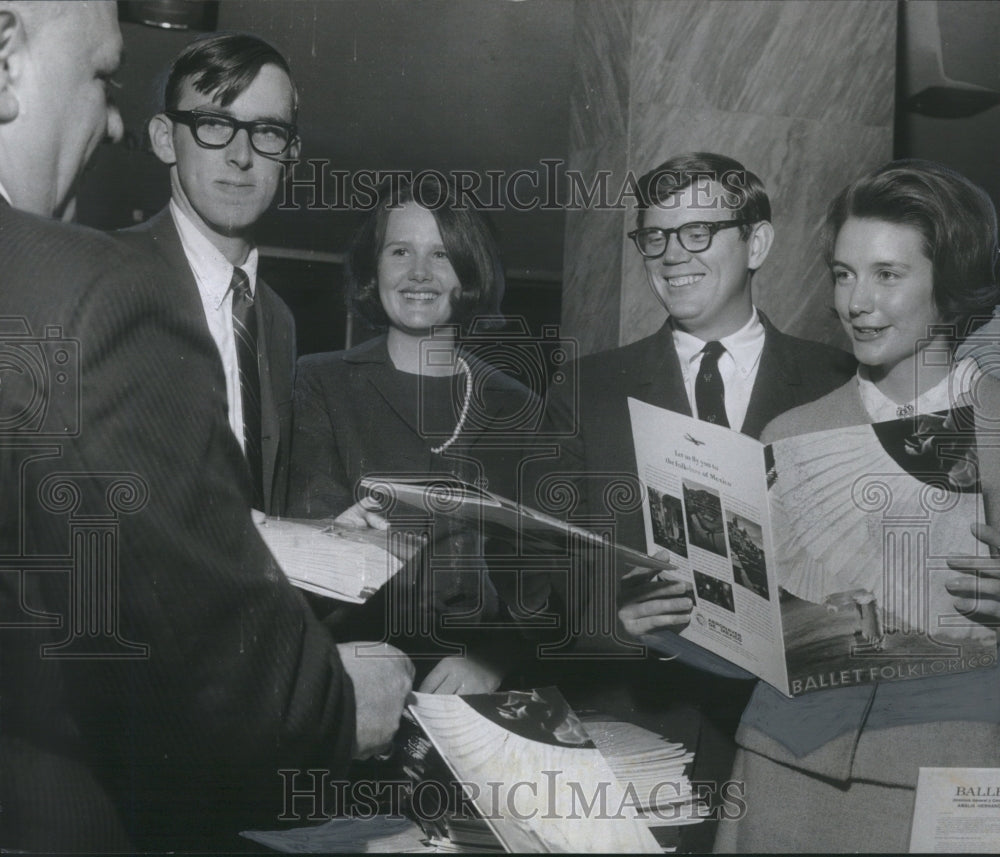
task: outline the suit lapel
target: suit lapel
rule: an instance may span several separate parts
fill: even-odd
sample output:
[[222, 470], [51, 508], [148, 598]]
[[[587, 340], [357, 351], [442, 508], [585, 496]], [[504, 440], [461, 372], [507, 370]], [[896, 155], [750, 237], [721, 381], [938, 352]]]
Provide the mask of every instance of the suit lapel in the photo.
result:
[[632, 390], [626, 383], [627, 394], [650, 404], [690, 416], [692, 415], [690, 404], [685, 387], [680, 363], [673, 340], [672, 332], [668, 320], [655, 335], [640, 343], [641, 350], [631, 365], [645, 370], [638, 378]]
[[143, 225], [134, 229], [138, 232], [146, 232], [156, 252], [169, 269], [169, 279], [178, 285], [178, 298], [183, 297], [186, 302], [186, 309], [199, 319], [202, 330], [211, 337], [201, 297], [195, 277], [189, 263], [169, 209], [165, 208]]
[[[271, 344], [277, 342], [273, 326], [274, 314], [271, 310], [267, 284], [258, 278], [254, 308], [258, 324], [258, 362], [261, 386], [261, 442], [265, 509], [270, 507], [280, 434], [276, 401], [272, 378]], [[172, 279], [183, 286], [182, 292], [192, 300], [191, 311], [196, 314], [205, 333], [211, 336], [196, 279], [189, 263], [170, 211], [167, 207], [138, 229], [147, 233], [159, 255], [170, 269]]]
[[759, 437], [767, 423], [786, 410], [795, 402], [794, 389], [801, 384], [801, 374], [793, 356], [787, 353], [785, 335], [778, 331], [765, 315], [758, 310], [765, 332], [765, 340], [757, 375], [741, 432], [755, 438]]
[[[420, 403], [414, 394], [412, 385], [401, 383], [400, 373], [393, 368], [384, 338], [370, 350], [354, 358], [369, 385], [416, 437], [425, 438], [425, 432], [421, 424]], [[490, 424], [505, 413], [510, 404], [510, 398], [503, 387], [491, 381], [489, 376], [483, 377], [483, 365], [472, 359], [468, 360], [472, 373], [473, 394], [479, 393], [474, 418], [467, 421], [477, 425]], [[462, 446], [469, 446], [490, 433], [464, 431], [461, 436]], [[456, 419], [460, 408], [456, 407]]]
[[397, 382], [396, 371], [391, 362], [388, 352], [386, 339], [384, 335], [372, 342], [370, 348], [351, 355], [350, 362], [357, 364], [356, 371], [364, 378], [365, 382], [415, 435], [420, 436], [418, 407], [411, 395], [403, 395], [401, 385]]
[[254, 305], [258, 327], [258, 363], [261, 393], [261, 445], [265, 507], [270, 509], [272, 489], [280, 436], [280, 432], [272, 371], [271, 348], [275, 338], [275, 332], [272, 327], [274, 313], [270, 311], [268, 287], [258, 276], [256, 287], [256, 299]]
[[[526, 393], [497, 379], [499, 370], [489, 364], [465, 353], [464, 355], [471, 369], [471, 388], [467, 393], [475, 399], [470, 405], [470, 413], [466, 420], [465, 427], [459, 437], [458, 443], [465, 447], [473, 446], [481, 442], [489, 444], [495, 433], [490, 431], [470, 430], [470, 426], [501, 426], [508, 414], [523, 410], [526, 404]], [[462, 401], [457, 401], [456, 406], [456, 422], [460, 415]], [[464, 397], [466, 387], [460, 388]]]

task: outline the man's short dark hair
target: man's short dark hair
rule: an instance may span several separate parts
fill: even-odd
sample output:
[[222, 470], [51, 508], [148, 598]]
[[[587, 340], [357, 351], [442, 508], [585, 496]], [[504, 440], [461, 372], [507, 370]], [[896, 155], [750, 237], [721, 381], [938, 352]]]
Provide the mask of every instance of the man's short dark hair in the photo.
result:
[[288, 62], [274, 46], [256, 36], [242, 33], [223, 33], [200, 38], [187, 45], [176, 58], [170, 68], [164, 89], [163, 104], [165, 110], [177, 110], [182, 83], [189, 78], [195, 90], [218, 101], [223, 106], [228, 106], [249, 87], [265, 65], [275, 65], [287, 74], [292, 84], [293, 96], [293, 123], [297, 113], [298, 95]]
[[949, 322], [955, 323], [957, 338], [962, 339], [991, 314], [1000, 297], [998, 282], [998, 231], [996, 211], [987, 193], [960, 174], [936, 162], [911, 159], [893, 161], [870, 172], [845, 187], [830, 203], [824, 229], [825, 247], [828, 261], [832, 260], [837, 235], [848, 218], [872, 219], [912, 227], [921, 235], [924, 253], [932, 263], [933, 297], [936, 307]]
[[741, 239], [748, 240], [754, 223], [771, 220], [771, 206], [762, 181], [738, 161], [723, 155], [705, 152], [691, 152], [674, 156], [643, 175], [638, 181], [639, 205], [636, 227], [643, 228], [646, 210], [656, 206], [667, 206], [670, 197], [697, 183], [715, 182], [723, 188], [721, 204], [733, 212], [736, 218], [748, 221], [748, 225], [740, 227]]
[[413, 201], [428, 209], [435, 219], [449, 260], [461, 286], [459, 293], [453, 299], [449, 323], [459, 325], [464, 332], [477, 316], [498, 316], [505, 288], [503, 267], [492, 225], [484, 216], [464, 202], [460, 204], [455, 184], [442, 176], [430, 172], [419, 175], [416, 182], [387, 182], [380, 189], [377, 204], [356, 233], [349, 251], [346, 266], [347, 299], [350, 309], [376, 327], [383, 328], [389, 324], [378, 290], [378, 263], [391, 211]]

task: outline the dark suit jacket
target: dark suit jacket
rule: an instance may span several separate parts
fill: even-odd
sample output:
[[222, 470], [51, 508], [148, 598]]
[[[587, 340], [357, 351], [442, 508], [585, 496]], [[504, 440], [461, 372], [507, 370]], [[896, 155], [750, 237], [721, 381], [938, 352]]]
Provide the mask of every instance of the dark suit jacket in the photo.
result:
[[[577, 513], [615, 521], [617, 539], [627, 545], [646, 550], [641, 508], [635, 503], [628, 512], [607, 509], [606, 490], [610, 481], [621, 476], [635, 478], [636, 468], [627, 398], [633, 398], [680, 413], [692, 415], [669, 322], [652, 335], [634, 343], [580, 359], [575, 367], [575, 379], [556, 387], [550, 410], [550, 418], [564, 427], [572, 425], [571, 438], [564, 443], [560, 467], [583, 478], [584, 505]], [[777, 330], [764, 313], [759, 313], [766, 332], [764, 346], [746, 417], [741, 432], [757, 438], [767, 423], [783, 411], [819, 398], [844, 383], [853, 374], [856, 364], [853, 357], [833, 347], [787, 335]]]
[[354, 735], [353, 693], [332, 639], [277, 567], [251, 523], [249, 474], [228, 423], [217, 350], [191, 312], [180, 309], [169, 280], [134, 251], [99, 233], [32, 216], [0, 206], [0, 577], [0, 846], [41, 851], [230, 850], [242, 825], [270, 825], [283, 810], [284, 787], [278, 769], [344, 769]]
[[[283, 513], [287, 484], [291, 436], [293, 382], [296, 354], [294, 319], [286, 304], [262, 279], [257, 278], [254, 304], [258, 323], [258, 342], [261, 389], [261, 441], [265, 511], [269, 514]], [[183, 290], [196, 299], [195, 303], [185, 302], [184, 307], [196, 307], [202, 318], [202, 327], [208, 332], [196, 281], [187, 261], [180, 238], [169, 209], [164, 209], [145, 223], [113, 234], [138, 250], [162, 261], [179, 291]]]

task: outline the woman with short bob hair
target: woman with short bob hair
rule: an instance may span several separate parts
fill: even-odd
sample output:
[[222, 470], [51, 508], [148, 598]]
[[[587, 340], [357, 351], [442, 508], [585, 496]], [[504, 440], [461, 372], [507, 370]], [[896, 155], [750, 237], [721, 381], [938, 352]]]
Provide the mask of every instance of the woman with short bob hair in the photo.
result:
[[[892, 162], [850, 183], [830, 202], [825, 229], [835, 308], [859, 362], [857, 377], [827, 396], [779, 416], [763, 430], [762, 442], [852, 425], [912, 418], [915, 426], [934, 424], [934, 414], [975, 403], [979, 420], [984, 402], [996, 402], [996, 385], [972, 360], [955, 358], [955, 347], [990, 315], [1000, 296], [997, 280], [997, 220], [988, 196], [963, 176], [939, 164], [912, 160]], [[820, 690], [792, 700], [759, 682], [741, 720], [733, 778], [746, 783], [747, 813], [743, 819], [720, 824], [717, 851], [908, 851], [917, 775], [921, 766], [1000, 766], [1000, 668], [992, 667], [921, 678]], [[918, 573], [894, 583], [889, 569], [871, 583], [880, 601], [898, 589], [914, 602], [925, 598], [931, 615], [971, 614], [970, 640], [1000, 619], [1000, 597], [979, 589], [975, 575], [953, 573], [942, 583], [929, 583]], [[977, 513], [974, 495], [957, 493], [963, 532], [940, 533], [934, 548], [953, 553], [943, 542], [958, 544]], [[782, 587], [825, 585], [835, 590], [835, 581], [814, 582], [794, 568]], [[890, 482], [900, 495], [926, 487], [915, 479]], [[984, 490], [990, 490], [986, 467], [980, 470]]]
[[[531, 417], [542, 413], [540, 396], [476, 355], [482, 332], [503, 322], [498, 316], [504, 289], [503, 270], [493, 231], [483, 216], [460, 200], [453, 183], [434, 173], [424, 173], [414, 180], [386, 184], [356, 234], [348, 255], [346, 280], [349, 307], [384, 333], [347, 351], [304, 356], [298, 363], [288, 514], [311, 519], [358, 514], [359, 482], [367, 476], [391, 481], [394, 475], [430, 479], [451, 476], [509, 497], [517, 496], [517, 466], [531, 437]], [[464, 694], [494, 691], [524, 642], [513, 625], [519, 597], [514, 575], [489, 569], [489, 547], [483, 536], [454, 518], [435, 519], [425, 568], [411, 563], [362, 608], [340, 607], [330, 625], [340, 639], [390, 639], [415, 659], [419, 691]], [[402, 616], [390, 613], [405, 606], [413, 613]], [[492, 333], [484, 339], [492, 349], [498, 342]]]
[[[391, 212], [414, 201], [431, 214], [436, 224], [449, 259], [462, 288], [451, 299], [452, 312], [448, 323], [458, 325], [463, 333], [467, 333], [471, 322], [477, 318], [499, 316], [505, 288], [504, 272], [494, 232], [489, 222], [465, 201], [459, 199], [455, 185], [436, 172], [425, 172], [416, 176], [412, 182], [385, 183], [380, 190], [376, 207], [357, 232], [348, 254], [346, 266], [346, 287], [349, 308], [375, 328], [384, 329], [391, 323], [378, 293], [378, 262]], [[486, 326], [497, 325], [495, 321], [485, 321]]]
[[848, 218], [876, 220], [912, 227], [921, 235], [925, 255], [933, 265], [933, 299], [944, 319], [955, 326], [953, 339], [957, 344], [990, 317], [997, 300], [997, 220], [994, 206], [985, 191], [954, 171], [934, 162], [915, 160], [893, 161], [844, 188], [830, 204], [824, 228], [827, 262], [831, 261], [837, 235]]

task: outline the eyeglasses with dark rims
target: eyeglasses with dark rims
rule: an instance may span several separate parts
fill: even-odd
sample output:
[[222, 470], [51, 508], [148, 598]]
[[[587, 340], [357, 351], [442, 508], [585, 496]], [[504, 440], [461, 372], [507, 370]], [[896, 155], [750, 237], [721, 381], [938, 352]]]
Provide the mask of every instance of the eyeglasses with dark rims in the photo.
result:
[[640, 254], [647, 259], [658, 259], [666, 252], [671, 234], [676, 234], [681, 247], [688, 252], [693, 253], [703, 252], [710, 247], [714, 236], [720, 230], [746, 225], [752, 222], [744, 218], [724, 221], [708, 222], [691, 222], [672, 229], [665, 229], [657, 227], [646, 227], [629, 232], [627, 236], [633, 240]]
[[189, 127], [200, 146], [216, 149], [226, 147], [240, 130], [246, 130], [248, 135], [251, 147], [260, 155], [271, 157], [284, 154], [297, 138], [297, 129], [295, 125], [271, 120], [262, 120], [240, 121], [231, 116], [204, 111], [171, 110], [164, 112], [166, 116]]

